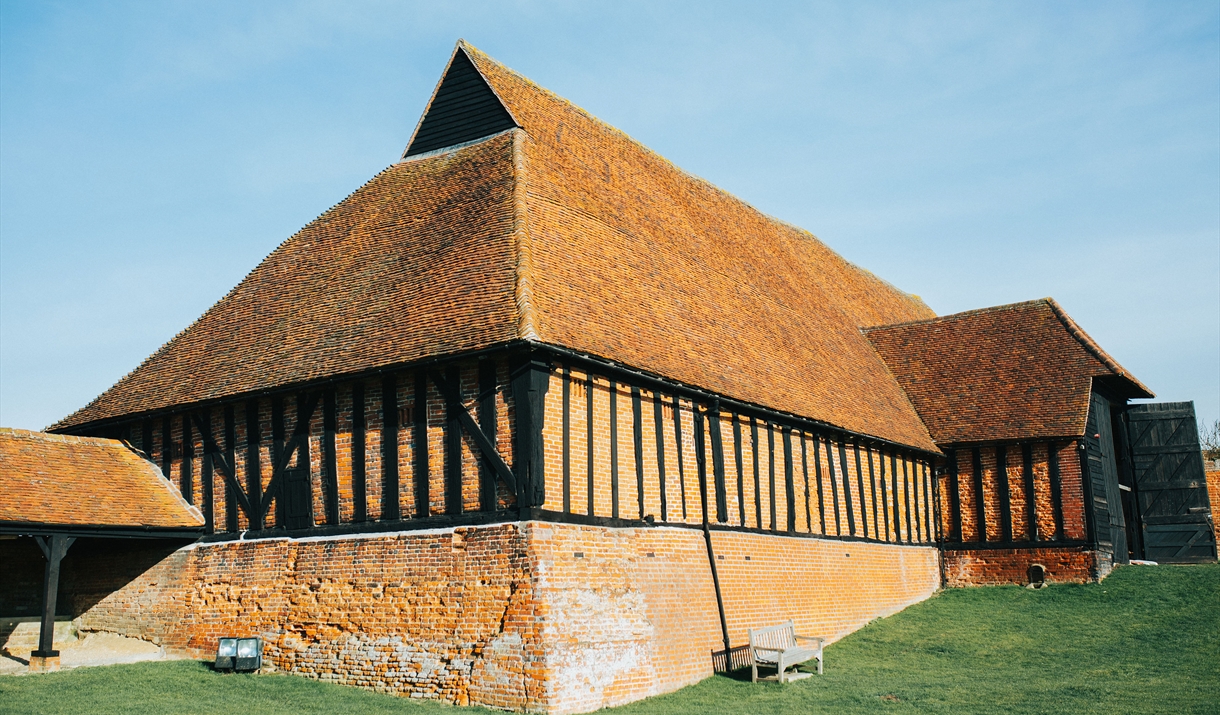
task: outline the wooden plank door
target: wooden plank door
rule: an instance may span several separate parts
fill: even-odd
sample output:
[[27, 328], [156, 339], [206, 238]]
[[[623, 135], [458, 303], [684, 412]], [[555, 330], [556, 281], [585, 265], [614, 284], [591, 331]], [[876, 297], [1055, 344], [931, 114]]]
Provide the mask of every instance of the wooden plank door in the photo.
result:
[[309, 469], [298, 467], [284, 469], [285, 482], [283, 487], [284, 505], [284, 526], [289, 529], [298, 529], [312, 527], [312, 493]]
[[1085, 441], [1089, 491], [1092, 498], [1092, 518], [1095, 541], [1099, 550], [1111, 552], [1114, 564], [1128, 563], [1129, 557], [1125, 524], [1123, 515], [1112, 427], [1111, 404], [1103, 395], [1092, 393]]
[[1136, 494], [1144, 539], [1144, 558], [1163, 563], [1195, 563], [1216, 561], [1217, 553], [1193, 402], [1141, 404], [1133, 406], [1126, 412], [1136, 484]]

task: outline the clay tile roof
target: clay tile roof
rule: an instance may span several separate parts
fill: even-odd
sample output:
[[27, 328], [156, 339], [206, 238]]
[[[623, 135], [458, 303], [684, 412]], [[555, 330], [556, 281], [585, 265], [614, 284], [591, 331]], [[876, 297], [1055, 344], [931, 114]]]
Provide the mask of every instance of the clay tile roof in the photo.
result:
[[162, 476], [157, 468], [140, 454], [121, 441], [50, 434], [0, 427], [0, 522], [45, 524], [55, 526], [87, 526], [181, 528], [200, 528], [205, 523], [198, 510], [189, 506]]
[[870, 328], [863, 330], [904, 388], [938, 444], [1083, 436], [1094, 379], [1106, 381], [1120, 396], [1148, 398], [1154, 395], [1088, 337], [1054, 300], [1049, 298], [889, 326]]
[[[563, 346], [732, 397], [930, 451], [936, 447], [899, 385], [857, 328], [935, 316], [923, 303], [841, 258], [810, 233], [768, 216], [701, 179], [690, 176], [622, 133], [460, 42], [449, 67], [465, 74], [449, 88], [439, 85], [414, 137], [431, 147], [441, 135], [459, 143], [457, 148], [424, 151], [409, 144], [403, 159], [283, 244], [215, 307], [96, 401], [54, 427], [61, 429], [108, 418], [521, 340]], [[464, 132], [455, 117], [481, 116], [476, 128]], [[456, 96], [472, 97], [469, 110], [453, 107]], [[444, 112], [443, 120], [428, 121], [428, 112]], [[501, 129], [488, 138], [472, 135]], [[493, 92], [481, 92], [479, 77]]]

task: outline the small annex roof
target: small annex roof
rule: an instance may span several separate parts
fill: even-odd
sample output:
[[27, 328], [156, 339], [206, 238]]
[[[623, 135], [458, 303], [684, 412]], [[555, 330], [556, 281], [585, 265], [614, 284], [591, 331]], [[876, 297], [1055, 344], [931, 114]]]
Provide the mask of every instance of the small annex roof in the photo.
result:
[[741, 400], [907, 446], [937, 449], [907, 397], [858, 328], [934, 317], [927, 305], [841, 258], [809, 232], [774, 219], [714, 186], [683, 172], [624, 134], [460, 41], [401, 160], [285, 242], [213, 308], [99, 398], [51, 429], [72, 429], [94, 422], [520, 341], [563, 347]]
[[904, 388], [939, 445], [1008, 440], [1080, 437], [1085, 431], [1091, 390], [1096, 379], [1124, 398], [1150, 398], [1154, 395], [1111, 357], [1070, 318], [1053, 299], [1047, 298], [895, 325], [868, 328], [863, 331]]
[[205, 525], [202, 515], [187, 503], [151, 462], [124, 442], [107, 439], [78, 437], [0, 427], [0, 527], [19, 525], [66, 527], [140, 528], [199, 530]]

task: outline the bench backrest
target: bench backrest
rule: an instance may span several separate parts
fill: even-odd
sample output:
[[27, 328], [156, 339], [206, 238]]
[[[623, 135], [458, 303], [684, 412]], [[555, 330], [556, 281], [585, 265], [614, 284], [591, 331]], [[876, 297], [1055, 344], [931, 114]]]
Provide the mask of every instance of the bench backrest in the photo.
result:
[[750, 648], [758, 648], [782, 650], [796, 646], [794, 621], [790, 620], [781, 625], [749, 630]]

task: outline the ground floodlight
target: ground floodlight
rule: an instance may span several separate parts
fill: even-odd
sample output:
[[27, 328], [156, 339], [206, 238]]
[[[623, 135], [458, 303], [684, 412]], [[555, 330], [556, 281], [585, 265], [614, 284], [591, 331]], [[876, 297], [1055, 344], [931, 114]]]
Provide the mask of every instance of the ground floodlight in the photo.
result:
[[218, 644], [214, 666], [215, 670], [225, 670], [234, 668], [234, 659], [237, 654], [237, 638], [220, 638]]
[[236, 653], [234, 667], [235, 671], [255, 671], [261, 669], [262, 642], [260, 638], [237, 638]]

